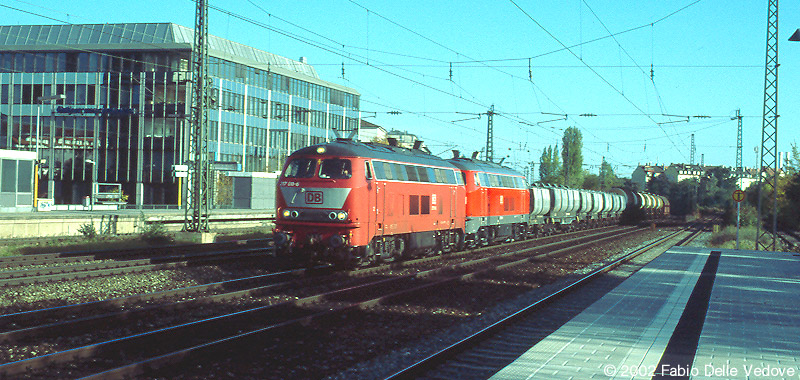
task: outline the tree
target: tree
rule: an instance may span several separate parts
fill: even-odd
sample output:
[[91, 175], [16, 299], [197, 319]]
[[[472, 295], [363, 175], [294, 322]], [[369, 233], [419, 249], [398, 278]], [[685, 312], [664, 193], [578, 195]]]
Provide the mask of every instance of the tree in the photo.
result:
[[695, 190], [697, 183], [695, 179], [691, 178], [689, 179], [685, 179], [676, 184], [673, 184], [670, 189], [670, 195], [669, 195], [671, 214], [676, 215], [686, 215], [691, 214], [694, 210], [694, 206], [693, 201]]
[[614, 187], [619, 187], [621, 183], [620, 179], [614, 174], [613, 168], [605, 159], [605, 157], [603, 157], [599, 172], [598, 178], [600, 182], [599, 186], [599, 190], [604, 191], [608, 191]]
[[709, 169], [704, 177], [700, 181], [698, 195], [699, 195], [698, 204], [705, 207], [722, 208], [731, 204], [732, 200], [731, 195], [736, 188], [736, 179], [732, 174], [731, 169], [720, 167]]
[[388, 138], [384, 136], [382, 137], [376, 136], [372, 138], [371, 142], [386, 145], [388, 145]]
[[562, 178], [560, 175], [560, 163], [558, 150], [558, 146], [554, 147], [548, 146], [543, 151], [540, 161], [539, 171], [540, 181], [544, 183], [562, 184]]
[[600, 185], [600, 177], [597, 175], [589, 173], [585, 173], [583, 178], [582, 189], [591, 190], [601, 190]]
[[582, 167], [583, 163], [582, 152], [582, 136], [580, 130], [576, 127], [568, 127], [565, 131], [562, 140], [563, 145], [561, 153], [563, 164], [564, 185], [571, 187], [578, 187], [583, 181], [583, 172]]
[[800, 229], [800, 216], [797, 211], [800, 210], [800, 153], [796, 144], [792, 144], [792, 158], [783, 169], [785, 175], [780, 177], [778, 183], [779, 192], [778, 193], [778, 220], [779, 228], [789, 230], [796, 230]]
[[646, 185], [646, 191], [654, 194], [661, 195], [669, 197], [671, 192], [672, 184], [665, 175], [660, 175], [652, 178]]

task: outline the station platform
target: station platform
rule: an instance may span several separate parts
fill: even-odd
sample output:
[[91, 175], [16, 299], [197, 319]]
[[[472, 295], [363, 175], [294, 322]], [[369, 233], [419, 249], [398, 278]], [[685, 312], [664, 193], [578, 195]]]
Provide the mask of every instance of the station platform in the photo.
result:
[[641, 269], [614, 289], [522, 355], [512, 363], [494, 375], [493, 379], [800, 379], [800, 257], [793, 253], [673, 247]]
[[[91, 209], [86, 208], [74, 210], [56, 210], [44, 212], [24, 212], [0, 213], [0, 239], [24, 239], [29, 238], [79, 236], [81, 225], [92, 224], [100, 233], [125, 234], [138, 233], [143, 224], [160, 223], [169, 231], [181, 231], [185, 217], [185, 210], [149, 209], [102, 209], [98, 207]], [[261, 210], [239, 209], [213, 209], [209, 217], [209, 225], [212, 230], [222, 230], [240, 228], [272, 228], [275, 215], [273, 209]]]

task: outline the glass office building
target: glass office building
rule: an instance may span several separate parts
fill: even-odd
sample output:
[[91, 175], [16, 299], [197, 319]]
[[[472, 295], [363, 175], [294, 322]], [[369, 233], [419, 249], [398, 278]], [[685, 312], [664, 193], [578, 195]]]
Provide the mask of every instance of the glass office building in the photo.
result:
[[[185, 164], [191, 101], [190, 60], [194, 35], [192, 29], [169, 23], [138, 23], [130, 24], [0, 26], [0, 149], [36, 151], [41, 163], [37, 196], [55, 199], [55, 204], [78, 204], [91, 193], [94, 184], [119, 184], [129, 203], [137, 205], [177, 205], [180, 199], [178, 182], [171, 170], [173, 164]], [[355, 90], [320, 79], [314, 68], [301, 59], [296, 61], [218, 37], [209, 36], [209, 75], [213, 78], [212, 95], [215, 101], [208, 112], [211, 160], [232, 163], [241, 172], [262, 172], [280, 170], [287, 155], [296, 149], [334, 138], [334, 129], [345, 135], [359, 127], [359, 95]]]

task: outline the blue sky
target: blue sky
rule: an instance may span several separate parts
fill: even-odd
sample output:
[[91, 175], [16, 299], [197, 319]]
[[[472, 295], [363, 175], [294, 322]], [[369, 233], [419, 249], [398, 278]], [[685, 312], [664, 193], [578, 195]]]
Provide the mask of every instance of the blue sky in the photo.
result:
[[[730, 119], [738, 107], [744, 117], [744, 165], [752, 167], [756, 162], [755, 147], [760, 146], [763, 105], [767, 1], [734, 2], [717, 0], [645, 1], [570, 0], [566, 1], [399, 1], [331, 0], [325, 1], [243, 0], [237, 1], [213, 1], [209, 4], [256, 21], [258, 25], [212, 9], [209, 16], [210, 33], [294, 59], [304, 56], [316, 68], [322, 79], [352, 87], [362, 94], [361, 108], [366, 119], [388, 129], [400, 129], [419, 135], [437, 155], [448, 156], [452, 148], [467, 153], [484, 148], [487, 118], [482, 114], [495, 105], [495, 156], [522, 171], [530, 162], [538, 162], [544, 146], [559, 144], [564, 129], [574, 125], [583, 132], [585, 168], [595, 173], [603, 156], [615, 167], [619, 176], [629, 176], [637, 163], [688, 163], [691, 133], [695, 134], [697, 162], [731, 166], [735, 165], [736, 121]], [[1, 3], [33, 14], [7, 9], [0, 12], [0, 24], [110, 23], [115, 22], [172, 22], [192, 28], [194, 21], [194, 2], [187, 0], [136, 1], [132, 2], [59, 1], [46, 3], [8, 0]], [[788, 42], [788, 38], [800, 25], [800, 3], [785, 1], [779, 11], [779, 151], [789, 151], [800, 131], [800, 42]]]

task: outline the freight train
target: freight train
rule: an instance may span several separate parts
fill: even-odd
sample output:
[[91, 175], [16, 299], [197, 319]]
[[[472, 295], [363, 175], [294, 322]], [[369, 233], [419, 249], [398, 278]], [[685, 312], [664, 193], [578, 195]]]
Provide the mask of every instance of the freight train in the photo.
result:
[[510, 240], [519, 240], [558, 232], [618, 223], [623, 211], [636, 209], [649, 218], [669, 214], [669, 201], [664, 197], [621, 189], [605, 192], [574, 189], [556, 185], [540, 184], [528, 185], [523, 175], [499, 164], [461, 156], [456, 150], [452, 159], [444, 159], [419, 150], [419, 143], [411, 149], [389, 144], [362, 143], [348, 139], [338, 139], [332, 142], [302, 148], [289, 156], [277, 185], [274, 239], [276, 251], [318, 262], [328, 262], [346, 266], [365, 265], [423, 255], [438, 254]]

